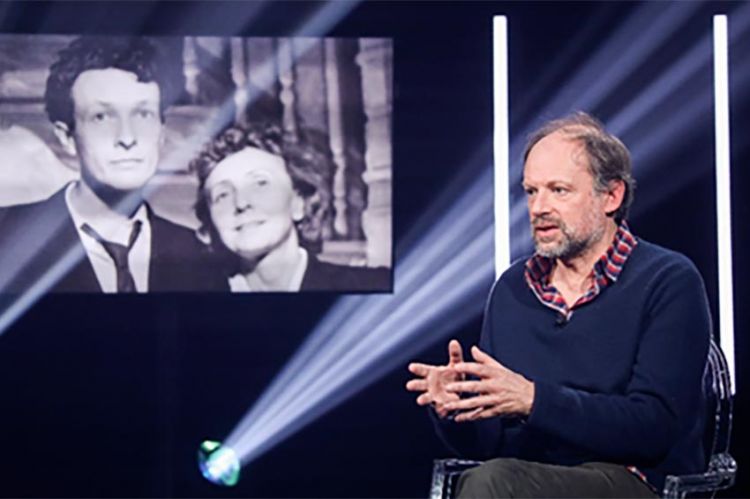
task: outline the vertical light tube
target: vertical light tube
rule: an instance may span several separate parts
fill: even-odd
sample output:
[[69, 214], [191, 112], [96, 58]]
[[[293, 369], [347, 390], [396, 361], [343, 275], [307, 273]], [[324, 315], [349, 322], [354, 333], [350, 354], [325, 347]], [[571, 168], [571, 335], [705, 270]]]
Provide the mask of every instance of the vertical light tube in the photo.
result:
[[510, 228], [509, 205], [509, 130], [508, 79], [507, 22], [506, 16], [493, 16], [493, 90], [494, 124], [493, 144], [494, 160], [494, 212], [495, 234], [495, 266], [496, 278], [510, 266]]
[[732, 245], [731, 238], [731, 210], [730, 163], [729, 106], [728, 75], [728, 23], [726, 15], [716, 15], [713, 19], [714, 49], [715, 136], [716, 174], [716, 197], [718, 256], [718, 267], [720, 344], [726, 356], [732, 382], [732, 391], [735, 391], [734, 315], [733, 304]]

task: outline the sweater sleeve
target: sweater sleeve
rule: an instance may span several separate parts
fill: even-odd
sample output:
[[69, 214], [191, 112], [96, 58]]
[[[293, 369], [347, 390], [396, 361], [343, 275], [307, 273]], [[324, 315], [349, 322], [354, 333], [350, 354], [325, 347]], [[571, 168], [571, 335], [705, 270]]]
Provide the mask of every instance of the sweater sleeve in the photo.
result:
[[682, 422], [695, 419], [694, 408], [698, 406], [696, 399], [701, 397], [701, 381], [706, 361], [711, 325], [703, 282], [694, 266], [685, 258], [680, 256], [656, 272], [648, 289], [647, 308], [631, 378], [623, 394], [595, 393], [545, 382], [535, 382], [535, 399], [528, 423], [531, 427], [543, 431], [609, 459], [637, 463], [659, 461], [666, 455], [680, 435]]
[[[502, 440], [503, 430], [503, 419], [498, 417], [470, 422], [457, 423], [447, 418], [441, 420], [431, 408], [430, 415], [439, 436], [444, 443], [456, 454], [466, 458], [485, 459], [496, 457], [496, 452]], [[491, 290], [485, 309], [479, 345], [483, 351], [493, 353], [492, 335], [493, 327], [492, 305], [498, 280]], [[466, 356], [466, 348], [464, 352]]]

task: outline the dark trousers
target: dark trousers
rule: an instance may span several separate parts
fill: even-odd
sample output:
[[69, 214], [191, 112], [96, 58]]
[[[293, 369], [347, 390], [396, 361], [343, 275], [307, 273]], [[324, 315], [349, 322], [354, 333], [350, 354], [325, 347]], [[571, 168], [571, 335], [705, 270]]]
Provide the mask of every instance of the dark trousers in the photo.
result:
[[462, 498], [649, 498], [659, 497], [646, 484], [623, 466], [606, 463], [587, 463], [577, 466], [562, 466], [524, 461], [516, 459], [501, 458], [491, 460], [462, 474], [458, 483], [457, 497]]

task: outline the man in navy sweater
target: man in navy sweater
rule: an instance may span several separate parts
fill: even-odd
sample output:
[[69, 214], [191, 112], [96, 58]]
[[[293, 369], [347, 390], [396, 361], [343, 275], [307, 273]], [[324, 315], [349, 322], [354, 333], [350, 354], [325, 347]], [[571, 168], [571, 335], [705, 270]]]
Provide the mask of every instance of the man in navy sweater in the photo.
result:
[[472, 361], [464, 360], [461, 346], [455, 339], [448, 344], [449, 362], [444, 367], [413, 363], [408, 367], [416, 377], [406, 387], [419, 393], [417, 404], [431, 406], [440, 435], [457, 453], [490, 460], [460, 477], [459, 497], [655, 497], [668, 474], [697, 473], [705, 468], [702, 438], [705, 417], [702, 383], [711, 327], [704, 285], [695, 267], [686, 257], [632, 236], [625, 219], [634, 194], [628, 149], [590, 116], [580, 113], [549, 123], [532, 135], [524, 156], [524, 185], [536, 251], [530, 259], [514, 263], [494, 285], [488, 301], [479, 345], [471, 348]]

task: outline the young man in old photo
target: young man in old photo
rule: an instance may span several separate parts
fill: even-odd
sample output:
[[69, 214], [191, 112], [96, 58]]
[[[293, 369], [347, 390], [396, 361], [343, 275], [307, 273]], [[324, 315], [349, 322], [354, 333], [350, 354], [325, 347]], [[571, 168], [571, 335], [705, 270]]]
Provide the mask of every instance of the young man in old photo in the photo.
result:
[[75, 40], [59, 53], [57, 61], [51, 66], [45, 93], [45, 107], [55, 133], [65, 151], [79, 160], [80, 180], [72, 182], [45, 201], [8, 208], [0, 216], [0, 290], [21, 293], [35, 285], [48, 286], [54, 291], [99, 292], [114, 293], [199, 290], [211, 273], [202, 257], [203, 247], [192, 231], [156, 215], [142, 197], [144, 189], [156, 171], [164, 135], [164, 115], [166, 107], [175, 101], [179, 86], [166, 75], [158, 47], [146, 38], [82, 37]]

